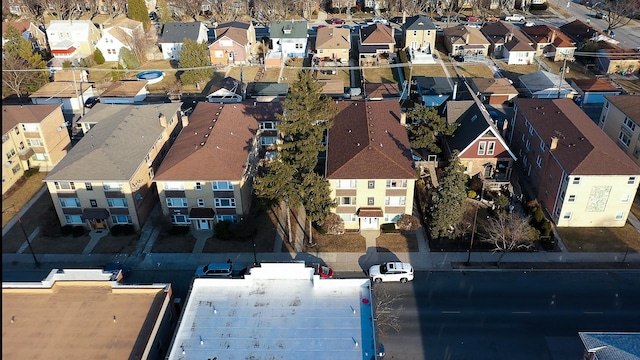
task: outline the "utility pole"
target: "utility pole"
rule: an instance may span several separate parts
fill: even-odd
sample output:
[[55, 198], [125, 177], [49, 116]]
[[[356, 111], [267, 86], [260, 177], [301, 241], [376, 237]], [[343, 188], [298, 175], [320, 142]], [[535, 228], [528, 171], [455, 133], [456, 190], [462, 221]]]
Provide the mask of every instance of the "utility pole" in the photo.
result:
[[[469, 265], [470, 261], [470, 256], [473, 245], [475, 232], [476, 226], [477, 216], [480, 205], [479, 204], [476, 208], [475, 212], [471, 238], [470, 243], [466, 265]], [[481, 192], [481, 196], [480, 203], [482, 203], [484, 188], [484, 181], [482, 187]]]
[[[16, 211], [15, 204], [13, 204], [9, 207], [13, 208], [13, 211], [16, 215], [18, 223], [24, 236], [29, 248], [34, 261], [35, 265], [36, 268], [40, 268], [41, 264], [40, 263], [37, 259], [36, 257], [30, 241], [23, 224], [22, 223], [19, 211]], [[8, 209], [3, 211], [3, 213], [7, 212], [9, 210]]]
[[563, 65], [561, 69], [560, 80], [559, 79], [558, 89], [558, 93], [557, 98], [560, 98], [562, 86], [567, 68], [566, 69], [567, 64], [567, 60], [573, 61], [574, 59], [572, 58], [568, 59], [566, 53], [563, 57]]

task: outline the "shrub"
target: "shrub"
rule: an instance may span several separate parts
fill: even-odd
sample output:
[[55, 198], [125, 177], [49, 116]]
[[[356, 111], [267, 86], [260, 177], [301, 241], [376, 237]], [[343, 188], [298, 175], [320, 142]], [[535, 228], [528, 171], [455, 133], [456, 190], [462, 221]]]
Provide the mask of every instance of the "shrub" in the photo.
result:
[[39, 168], [30, 168], [24, 172], [24, 175], [27, 179], [35, 174], [39, 173]]
[[541, 236], [550, 236], [552, 232], [552, 222], [546, 219], [541, 225], [539, 231], [540, 229]]
[[501, 193], [500, 193], [496, 199], [496, 205], [500, 208], [505, 208], [509, 203], [509, 198], [505, 195]]
[[322, 227], [325, 231], [325, 233], [334, 234], [344, 234], [344, 222], [340, 216], [336, 214], [331, 214], [321, 223]]
[[71, 225], [63, 225], [61, 229], [61, 235], [66, 236], [67, 236], [71, 235], [73, 230], [73, 226]]
[[173, 226], [166, 232], [170, 235], [186, 235], [189, 233], [190, 227], [188, 226]]
[[468, 198], [474, 199], [475, 197], [476, 199], [477, 193], [473, 190], [469, 190], [467, 194]]
[[541, 224], [544, 219], [544, 213], [541, 205], [538, 204], [533, 210], [532, 213], [532, 218], [536, 225]]
[[[113, 81], [116, 81], [124, 77], [125, 73], [124, 71], [112, 71], [111, 73], [111, 77]], [[113, 70], [121, 70], [125, 69], [121, 66], [119, 63], [117, 67], [112, 67]]]
[[231, 227], [232, 223], [230, 221], [225, 220], [218, 222], [215, 226], [215, 233], [216, 237], [223, 240], [227, 240], [231, 238], [232, 234], [231, 231]]
[[104, 64], [105, 60], [104, 56], [99, 48], [94, 51], [94, 58], [95, 62], [99, 65]]
[[93, 62], [90, 57], [87, 57], [80, 59], [81, 60], [77, 63], [81, 66], [80, 67], [88, 68], [92, 66], [93, 64]]
[[85, 233], [85, 228], [82, 226], [74, 226], [72, 230], [72, 236], [75, 237], [79, 237], [84, 235]]
[[478, 177], [471, 177], [467, 183], [467, 186], [471, 189], [475, 191], [476, 193], [480, 192], [483, 186], [483, 184], [482, 180]]
[[141, 65], [137, 58], [135, 56], [130, 50], [125, 47], [121, 47], [118, 58], [119, 59], [119, 63], [128, 69], [136, 69], [140, 67]]
[[67, 60], [66, 60], [62, 63], [62, 67], [65, 69], [71, 68], [72, 66], [72, 65], [71, 61]]
[[117, 225], [114, 225], [111, 229], [111, 234], [114, 236], [123, 236], [132, 235], [135, 231], [133, 225], [129, 224], [121, 224]]
[[398, 220], [396, 223], [396, 227], [401, 230], [406, 231], [412, 231], [416, 230], [420, 226], [420, 222], [419, 219], [412, 215], [407, 214], [403, 214]]
[[386, 223], [381, 225], [381, 231], [384, 233], [393, 233], [397, 232], [396, 227], [397, 226], [393, 223]]

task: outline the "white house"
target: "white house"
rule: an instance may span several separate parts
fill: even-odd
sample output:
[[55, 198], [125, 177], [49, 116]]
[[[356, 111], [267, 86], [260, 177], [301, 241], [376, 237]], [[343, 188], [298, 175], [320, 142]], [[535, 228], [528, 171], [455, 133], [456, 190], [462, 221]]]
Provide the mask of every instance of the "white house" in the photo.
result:
[[307, 34], [308, 25], [307, 21], [272, 21], [270, 28], [270, 37], [271, 39], [273, 52], [280, 53], [287, 57], [293, 57], [297, 56], [304, 57], [307, 51], [308, 33]]
[[118, 61], [118, 56], [121, 48], [126, 48], [130, 50], [137, 32], [144, 32], [143, 26], [142, 22], [137, 21], [126, 18], [122, 18], [113, 25], [104, 29], [103, 36], [98, 42], [96, 46], [102, 53], [106, 61], [113, 62]]
[[179, 52], [182, 48], [185, 39], [189, 39], [197, 41], [199, 43], [206, 43], [208, 39], [207, 32], [207, 28], [203, 22], [191, 22], [187, 23], [177, 22], [170, 22], [164, 24], [161, 37], [159, 44], [163, 55], [163, 59], [179, 61]]
[[91, 20], [51, 20], [46, 30], [47, 35], [51, 50], [52, 56], [65, 58], [82, 57], [92, 55], [95, 50], [95, 46], [101, 37], [100, 31]]

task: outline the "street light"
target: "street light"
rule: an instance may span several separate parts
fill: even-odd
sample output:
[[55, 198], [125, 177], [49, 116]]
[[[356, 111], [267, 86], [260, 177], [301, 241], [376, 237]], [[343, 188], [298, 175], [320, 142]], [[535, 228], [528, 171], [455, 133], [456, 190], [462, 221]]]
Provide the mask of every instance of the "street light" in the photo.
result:
[[[36, 257], [30, 241], [25, 229], [22, 223], [19, 211], [16, 211], [15, 204], [13, 204], [9, 207], [13, 208], [13, 212], [15, 213], [22, 232], [25, 238], [29, 248], [32, 256], [34, 260], [35, 266], [36, 268], [40, 268], [40, 262], [38, 261]], [[5, 213], [9, 210], [7, 209], [2, 212]]]
[[[468, 255], [466, 263], [466, 265], [469, 265], [470, 261], [471, 251], [473, 246], [473, 242], [475, 233], [476, 223], [478, 211], [480, 205], [477, 205], [474, 217], [474, 221], [472, 230], [472, 234], [468, 251]], [[484, 190], [484, 181], [482, 185], [480, 203], [482, 203], [483, 196]]]

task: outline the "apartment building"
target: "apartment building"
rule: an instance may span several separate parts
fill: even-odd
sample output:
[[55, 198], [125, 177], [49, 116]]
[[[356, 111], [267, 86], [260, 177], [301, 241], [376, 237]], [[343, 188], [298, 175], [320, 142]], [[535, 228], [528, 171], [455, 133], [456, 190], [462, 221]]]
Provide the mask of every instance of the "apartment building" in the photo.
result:
[[96, 124], [86, 134], [57, 165], [44, 180], [51, 196], [61, 225], [81, 225], [91, 229], [107, 229], [119, 224], [132, 224], [137, 231], [145, 222], [157, 201], [157, 193], [154, 186], [153, 179], [155, 174], [186, 119], [180, 112], [181, 103], [141, 105], [97, 104], [85, 117], [86, 122]]
[[188, 124], [182, 130], [154, 178], [160, 199], [163, 213], [173, 225], [193, 225], [195, 229], [202, 230], [211, 229], [215, 223], [225, 220], [236, 222], [251, 210], [252, 172], [256, 169], [262, 150], [278, 140], [276, 134], [266, 135], [274, 131], [277, 120], [275, 114], [281, 112], [280, 103], [266, 103], [248, 102], [229, 104], [199, 102], [190, 117]]
[[640, 166], [640, 109], [637, 104], [640, 100], [640, 95], [620, 95], [616, 96], [605, 96], [605, 103], [600, 118], [599, 126], [618, 146], [630, 159]]
[[514, 114], [510, 136], [510, 145], [522, 162], [524, 173], [534, 191], [533, 195], [539, 200], [558, 227], [624, 227], [640, 181], [640, 169], [571, 99], [517, 99], [515, 103]]
[[333, 120], [334, 124], [328, 132], [328, 144], [325, 174], [330, 183], [332, 196], [339, 204], [333, 211], [342, 218], [346, 229], [379, 229], [381, 224], [395, 222], [402, 214], [412, 214], [413, 196], [416, 176], [406, 129], [400, 122], [402, 115], [398, 101], [364, 101], [342, 102], [335, 105], [340, 110]]
[[23, 175], [25, 170], [32, 168], [38, 168], [42, 171], [49, 171], [65, 156], [70, 147], [70, 140], [60, 104], [50, 105], [8, 105], [2, 106], [2, 151], [3, 155], [2, 178], [2, 190], [3, 194], [13, 186]]

